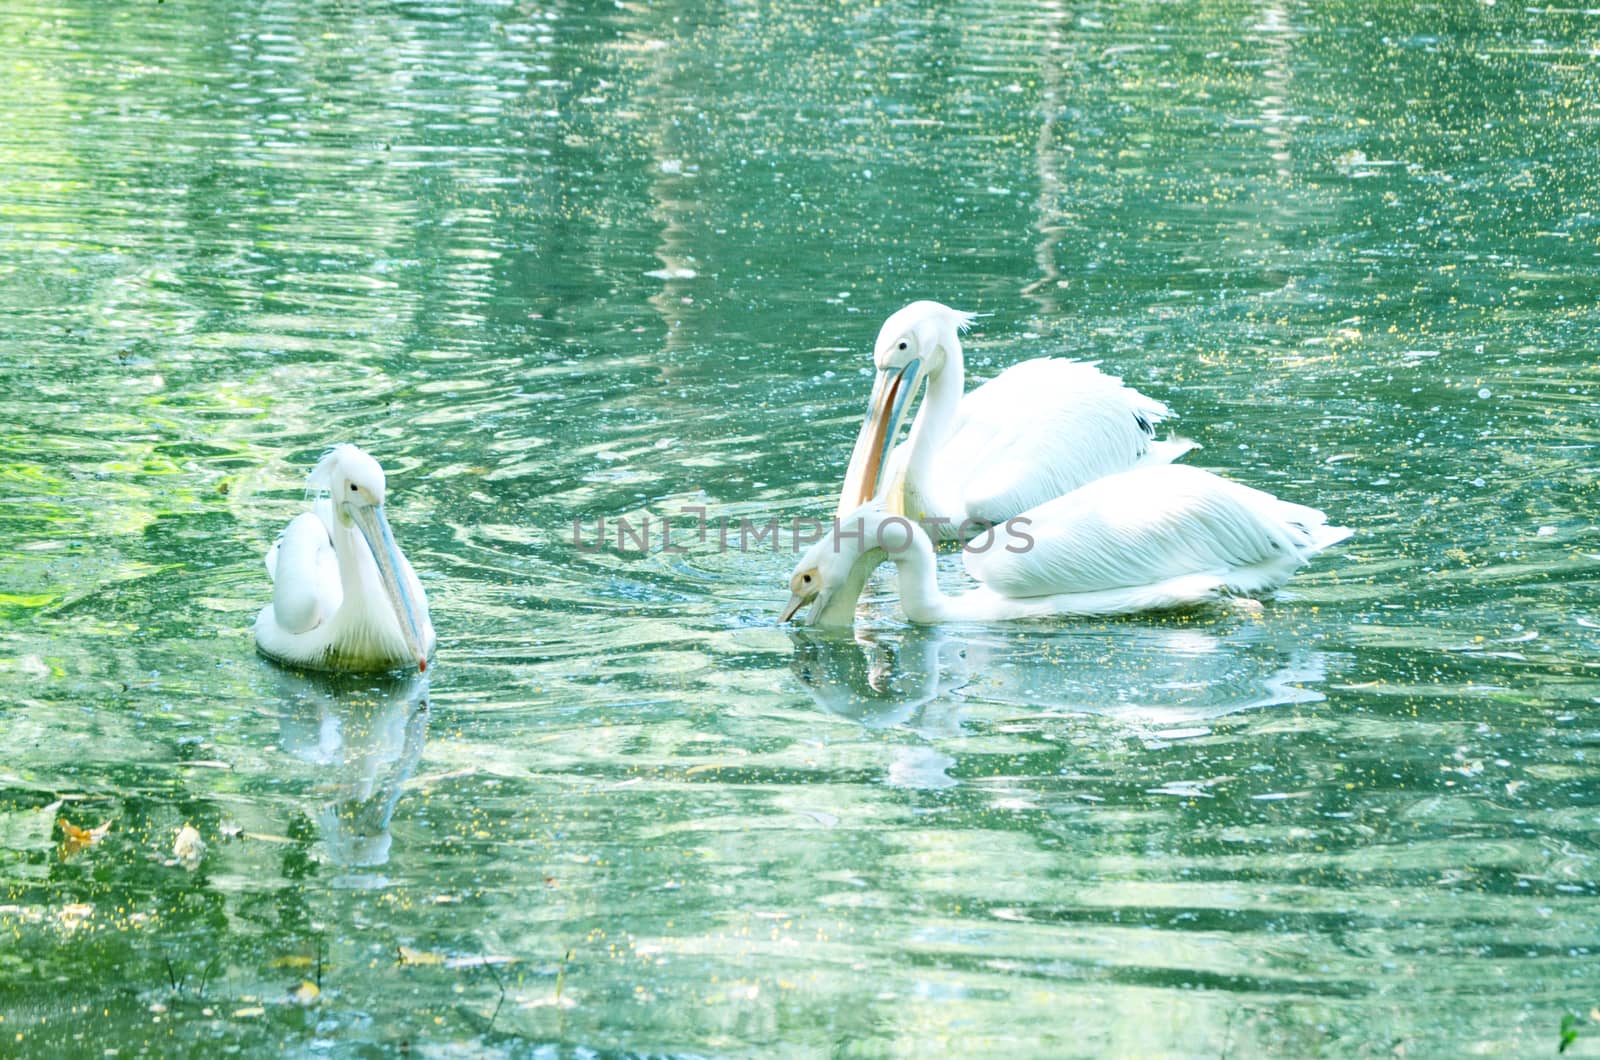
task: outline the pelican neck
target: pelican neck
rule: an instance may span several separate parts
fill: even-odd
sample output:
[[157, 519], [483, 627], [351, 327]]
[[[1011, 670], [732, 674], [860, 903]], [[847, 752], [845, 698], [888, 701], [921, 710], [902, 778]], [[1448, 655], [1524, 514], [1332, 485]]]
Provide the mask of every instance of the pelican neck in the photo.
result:
[[920, 624], [936, 623], [950, 618], [952, 600], [940, 591], [937, 584], [937, 558], [933, 545], [922, 529], [908, 523], [912, 528], [910, 539], [905, 548], [893, 553], [889, 557], [896, 567], [899, 593], [902, 608], [912, 622]]
[[935, 456], [952, 431], [960, 402], [964, 393], [964, 369], [963, 352], [959, 339], [953, 336], [943, 346], [946, 354], [944, 363], [938, 370], [929, 373], [926, 393], [914, 421], [906, 443], [909, 450], [907, 473], [913, 483], [924, 484], [930, 481]]

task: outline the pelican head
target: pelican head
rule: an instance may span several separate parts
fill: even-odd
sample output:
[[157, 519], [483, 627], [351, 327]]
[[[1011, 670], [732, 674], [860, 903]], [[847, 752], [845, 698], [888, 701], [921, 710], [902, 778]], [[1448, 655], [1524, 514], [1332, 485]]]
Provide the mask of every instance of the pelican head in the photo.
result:
[[812, 605], [803, 622], [809, 626], [848, 628], [853, 626], [856, 606], [870, 573], [889, 557], [882, 545], [882, 524], [887, 515], [880, 502], [871, 502], [835, 524], [832, 530], [810, 546], [797, 563], [790, 581], [791, 595], [780, 615], [780, 622], [790, 621], [805, 605]]
[[336, 499], [336, 508], [358, 497], [369, 506], [381, 508], [386, 498], [386, 477], [378, 461], [356, 445], [348, 443], [340, 443], [333, 446], [321, 457], [308, 478], [308, 487], [314, 491], [326, 491]]
[[865, 420], [851, 456], [839, 502], [838, 516], [842, 518], [876, 495], [884, 469], [902, 423], [923, 382], [942, 373], [951, 359], [960, 357], [959, 334], [974, 316], [933, 301], [916, 301], [893, 313], [881, 327], [874, 349], [876, 376]]

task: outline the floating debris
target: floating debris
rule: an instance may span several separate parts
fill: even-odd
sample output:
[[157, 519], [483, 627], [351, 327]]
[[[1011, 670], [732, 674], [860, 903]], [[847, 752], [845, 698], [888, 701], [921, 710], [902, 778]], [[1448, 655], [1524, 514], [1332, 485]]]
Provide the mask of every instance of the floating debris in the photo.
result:
[[174, 841], [173, 852], [177, 864], [192, 872], [199, 868], [206, 851], [206, 845], [197, 829], [186, 823], [179, 831]]

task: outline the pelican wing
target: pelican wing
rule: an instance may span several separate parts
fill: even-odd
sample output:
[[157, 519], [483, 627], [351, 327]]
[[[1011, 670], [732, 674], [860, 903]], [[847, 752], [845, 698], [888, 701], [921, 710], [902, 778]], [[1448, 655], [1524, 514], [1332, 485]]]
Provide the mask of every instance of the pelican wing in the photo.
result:
[[966, 516], [997, 523], [1097, 479], [1153, 460], [1169, 461], [1192, 448], [1192, 443], [1158, 443], [1154, 438], [1156, 425], [1172, 415], [1166, 405], [1142, 394], [1089, 363], [1043, 357], [1017, 364], [963, 397], [951, 435], [938, 454], [939, 477], [959, 490]]
[[267, 556], [267, 565], [274, 584], [272, 610], [277, 626], [286, 633], [305, 633], [337, 612], [342, 596], [337, 560], [327, 527], [318, 514], [307, 511], [289, 523]]
[[1025, 513], [1019, 527], [1033, 542], [1001, 532], [987, 551], [965, 553], [969, 572], [993, 591], [1014, 599], [1142, 587], [1192, 575], [1207, 575], [1236, 592], [1249, 593], [1273, 589], [1307, 558], [1349, 535], [1348, 529], [1328, 526], [1325, 514], [1186, 465], [1157, 465], [1105, 477]]

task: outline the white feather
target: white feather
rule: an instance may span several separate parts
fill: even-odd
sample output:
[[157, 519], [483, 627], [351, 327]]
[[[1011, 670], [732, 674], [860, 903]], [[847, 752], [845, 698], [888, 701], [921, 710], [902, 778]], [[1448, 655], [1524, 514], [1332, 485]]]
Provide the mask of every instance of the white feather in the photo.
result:
[[[1029, 547], [1002, 530], [991, 549], [963, 553], [967, 570], [985, 586], [1008, 598], [1146, 589], [1180, 577], [1213, 579], [1214, 588], [1248, 595], [1276, 587], [1311, 556], [1349, 535], [1347, 529], [1328, 526], [1325, 514], [1184, 464], [1145, 467], [1100, 479], [1023, 514], [1017, 521], [1032, 541]], [[1193, 595], [1193, 587], [1162, 589], [1162, 597]]]
[[328, 526], [315, 512], [305, 512], [290, 522], [269, 554], [268, 567], [274, 584], [272, 614], [277, 626], [288, 633], [301, 634], [311, 630], [338, 611], [342, 598], [338, 567]]
[[963, 397], [952, 432], [938, 451], [936, 469], [946, 485], [935, 489], [955, 492], [965, 517], [991, 522], [1001, 521], [1101, 477], [1135, 467], [1158, 451], [1169, 461], [1193, 448], [1193, 442], [1156, 450], [1155, 426], [1172, 415], [1167, 406], [1138, 392], [1089, 363], [1041, 357], [1011, 367]]

